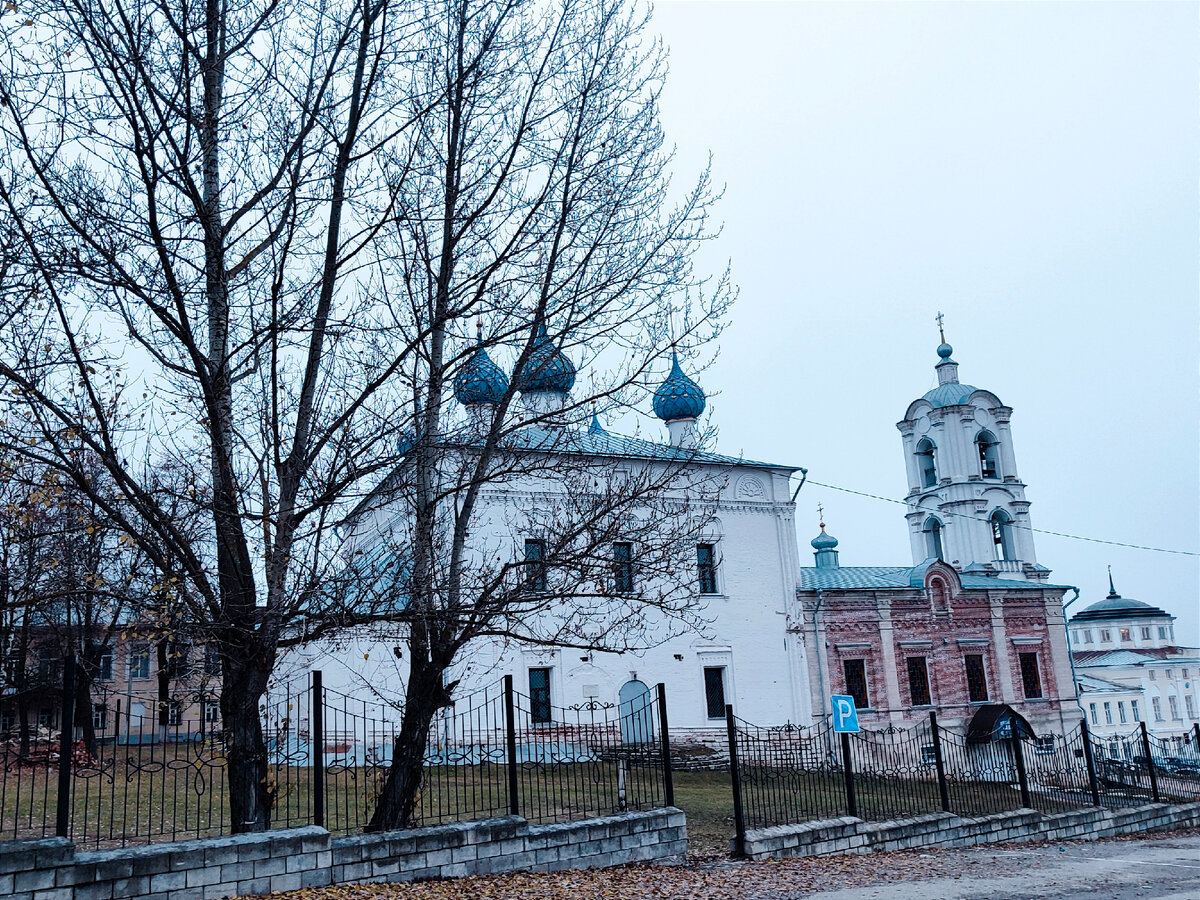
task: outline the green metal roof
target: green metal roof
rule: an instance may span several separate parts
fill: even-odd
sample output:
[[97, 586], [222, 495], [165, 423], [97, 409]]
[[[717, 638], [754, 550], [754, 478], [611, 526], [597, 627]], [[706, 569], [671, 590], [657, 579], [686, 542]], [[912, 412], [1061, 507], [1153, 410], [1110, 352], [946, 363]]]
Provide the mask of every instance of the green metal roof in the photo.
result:
[[[882, 566], [825, 568], [803, 567], [799, 570], [800, 576], [799, 590], [805, 591], [824, 590], [866, 590], [911, 588], [921, 586], [924, 573], [928, 567], [928, 562], [914, 567]], [[971, 575], [959, 575], [964, 590], [1039, 590], [1043, 589], [1066, 590], [1069, 586]]]

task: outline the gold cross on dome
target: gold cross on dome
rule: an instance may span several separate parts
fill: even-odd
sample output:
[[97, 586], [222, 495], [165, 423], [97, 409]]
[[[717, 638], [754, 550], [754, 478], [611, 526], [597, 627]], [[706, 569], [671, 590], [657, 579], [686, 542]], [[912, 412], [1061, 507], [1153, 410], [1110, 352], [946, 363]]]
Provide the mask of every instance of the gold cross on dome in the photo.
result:
[[943, 314], [940, 310], [935, 318], [938, 325], [941, 343], [945, 343], [944, 330], [943, 324], [944, 318]]
[[824, 527], [823, 516], [823, 505], [819, 502], [817, 505], [818, 512], [820, 520], [821, 527]]

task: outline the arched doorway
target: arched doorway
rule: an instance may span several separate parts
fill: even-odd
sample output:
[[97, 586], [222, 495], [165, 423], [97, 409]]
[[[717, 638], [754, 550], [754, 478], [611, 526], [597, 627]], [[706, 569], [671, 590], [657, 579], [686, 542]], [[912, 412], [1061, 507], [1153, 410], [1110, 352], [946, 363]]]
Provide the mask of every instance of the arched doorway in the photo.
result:
[[647, 685], [640, 681], [634, 680], [622, 685], [619, 692], [619, 709], [622, 744], [641, 744], [654, 742], [654, 713], [652, 696]]

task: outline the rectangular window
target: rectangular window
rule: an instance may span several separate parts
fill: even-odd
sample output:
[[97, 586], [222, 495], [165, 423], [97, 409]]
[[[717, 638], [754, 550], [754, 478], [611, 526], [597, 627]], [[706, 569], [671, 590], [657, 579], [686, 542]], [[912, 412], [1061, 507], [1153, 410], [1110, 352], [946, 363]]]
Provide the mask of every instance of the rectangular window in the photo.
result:
[[1174, 673], [1173, 669], [1167, 669], [1165, 674], [1168, 680], [1174, 680]]
[[219, 649], [216, 645], [209, 644], [204, 647], [204, 674], [207, 676], [220, 676], [222, 670]]
[[1186, 679], [1189, 678], [1189, 670], [1188, 668], [1184, 668], [1183, 670], [1182, 668], [1182, 678]]
[[1155, 721], [1159, 722], [1163, 721], [1163, 717], [1161, 703], [1161, 699], [1158, 697], [1152, 697], [1152, 707]]
[[1111, 706], [1111, 702], [1103, 702], [1106, 724], [1111, 725], [1113, 724], [1113, 720]]
[[206, 723], [213, 724], [221, 723], [220, 705], [218, 701], [206, 701], [203, 702], [203, 718]]
[[1038, 661], [1038, 654], [1035, 652], [1019, 653], [1019, 660], [1025, 699], [1038, 699], [1043, 696]]
[[1178, 700], [1177, 697], [1172, 695], [1168, 699], [1169, 706], [1172, 720], [1177, 720], [1181, 718], [1179, 714]]
[[1167, 640], [1167, 628], [1160, 626], [1158, 629], [1158, 636], [1160, 640]]
[[168, 677], [182, 679], [190, 677], [192, 669], [191, 664], [191, 654], [192, 648], [190, 643], [182, 641], [170, 641], [167, 648], [167, 671]]
[[1141, 721], [1139, 703], [1136, 699], [1131, 701], [1131, 710], [1133, 719], [1136, 723]]
[[547, 582], [545, 558], [545, 541], [538, 539], [527, 539], [524, 543], [524, 560], [526, 569], [525, 585], [528, 591], [543, 592], [547, 589]]
[[550, 668], [530, 668], [528, 673], [529, 685], [530, 713], [530, 721], [534, 724], [547, 724], [552, 722]]
[[1195, 703], [1193, 695], [1185, 695], [1185, 702], [1187, 715], [1188, 719], [1196, 719]]
[[1123, 642], [1128, 642], [1132, 640], [1131, 632], [1131, 628], [1120, 628], [1120, 640]]
[[1157, 680], [1157, 675], [1156, 670], [1149, 669], [1149, 680]]
[[1057, 736], [1052, 733], [1036, 737], [1035, 748], [1035, 752], [1039, 754], [1051, 754], [1055, 752], [1057, 748]]
[[50, 707], [41, 707], [38, 712], [37, 723], [40, 728], [53, 728], [55, 718], [54, 713], [54, 709]]
[[907, 657], [907, 669], [911, 706], [927, 706], [931, 704], [931, 696], [926, 657]]
[[180, 701], [174, 700], [170, 700], [167, 706], [167, 725], [171, 727], [178, 727], [182, 725], [183, 719], [183, 705]]
[[1111, 642], [1111, 630], [1107, 629], [1100, 629], [1100, 642]]
[[921, 762], [925, 765], [935, 765], [937, 758], [937, 748], [932, 745], [923, 745], [921, 749]]
[[149, 646], [145, 644], [136, 644], [131, 647], [129, 655], [129, 677], [134, 680], [150, 678], [150, 653]]
[[970, 654], [965, 656], [965, 665], [969, 700], [973, 703], [980, 703], [987, 702], [989, 698], [983, 655]]
[[1097, 705], [1094, 703], [1089, 703], [1090, 715], [1093, 726], [1098, 724]]
[[1146, 641], [1151, 640], [1151, 631], [1150, 627], [1143, 627], [1140, 629], [1141, 635], [1141, 639]]
[[864, 659], [849, 659], [843, 661], [843, 667], [845, 683], [845, 693], [853, 698], [857, 709], [866, 709], [870, 707]]
[[724, 667], [705, 667], [703, 672], [707, 715], [708, 719], [724, 719], [726, 712], [726, 700], [724, 682]]
[[98, 732], [102, 732], [107, 729], [108, 719], [108, 710], [106, 704], [94, 704], [93, 707], [92, 721], [93, 729]]
[[1084, 640], [1085, 644], [1094, 644], [1092, 630], [1087, 628], [1084, 632]]
[[710, 543], [697, 544], [697, 565], [699, 594], [717, 594], [717, 588], [715, 545]]
[[1127, 717], [1125, 704], [1122, 700], [1117, 702], [1119, 720], [1121, 724], [1127, 724]]
[[106, 649], [101, 652], [98, 658], [97, 665], [97, 679], [101, 682], [111, 682], [113, 679], [113, 653], [111, 649]]
[[7, 733], [12, 731], [15, 727], [16, 722], [15, 711], [13, 707], [9, 706], [0, 711], [0, 731]]
[[58, 659], [57, 654], [53, 649], [47, 648], [40, 648], [37, 652], [37, 665], [36, 670], [38, 679], [43, 680], [48, 680], [54, 677]]
[[634, 592], [633, 544], [626, 542], [618, 542], [613, 544], [613, 579], [615, 592], [625, 594]]

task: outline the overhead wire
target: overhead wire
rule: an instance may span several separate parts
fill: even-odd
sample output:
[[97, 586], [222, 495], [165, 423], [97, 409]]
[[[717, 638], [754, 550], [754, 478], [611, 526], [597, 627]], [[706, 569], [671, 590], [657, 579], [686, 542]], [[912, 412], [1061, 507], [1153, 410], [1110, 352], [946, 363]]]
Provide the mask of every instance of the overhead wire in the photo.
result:
[[[1009, 527], [1024, 529], [1035, 533], [1112, 546], [1178, 555], [1200, 557], [1200, 552], [1150, 546], [1065, 533], [1012, 522]], [[907, 501], [819, 482], [812, 479], [806, 479], [806, 484], [886, 502], [908, 506]], [[938, 516], [950, 516], [969, 519], [987, 524], [989, 520], [968, 514], [941, 510], [937, 510]]]

